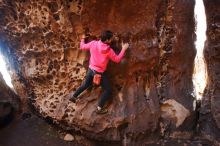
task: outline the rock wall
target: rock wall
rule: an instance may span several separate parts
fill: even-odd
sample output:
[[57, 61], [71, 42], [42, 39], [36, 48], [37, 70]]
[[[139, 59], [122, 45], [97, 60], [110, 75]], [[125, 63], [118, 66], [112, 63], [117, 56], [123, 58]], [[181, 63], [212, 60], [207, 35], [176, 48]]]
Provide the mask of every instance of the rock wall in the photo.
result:
[[[193, 107], [194, 99], [191, 94], [193, 90], [192, 78], [193, 62], [195, 56], [194, 41], [194, 0], [187, 0], [183, 1], [175, 0], [137, 0], [139, 1], [125, 0], [118, 1], [92, 0], [85, 1], [77, 0], [62, 1], [64, 0], [48, 1], [18, 0], [12, 1], [2, 0], [0, 3], [0, 34], [3, 51], [9, 58], [10, 69], [14, 74], [13, 79], [13, 83], [18, 94], [26, 98], [30, 98], [34, 106], [42, 116], [49, 117], [66, 129], [73, 129], [78, 130], [90, 138], [101, 140], [122, 141], [125, 143], [130, 143], [139, 141], [144, 138], [149, 138], [153, 136], [178, 137], [190, 137], [195, 126], [195, 107]], [[101, 91], [99, 87], [92, 87], [80, 97], [80, 101], [76, 104], [72, 103], [68, 100], [69, 94], [77, 88], [83, 80], [88, 66], [88, 52], [79, 51], [79, 36], [84, 32], [89, 33], [91, 38], [87, 41], [94, 39], [98, 39], [100, 32], [105, 29], [109, 29], [115, 32], [115, 40], [112, 46], [115, 52], [120, 51], [120, 41], [129, 42], [131, 47], [120, 64], [110, 63], [108, 67], [108, 74], [113, 91], [112, 96], [113, 97], [108, 107], [110, 112], [106, 115], [100, 116], [94, 112]]]
[[[159, 46], [160, 50], [160, 56], [158, 73], [157, 92], [160, 99], [160, 105], [162, 121], [160, 125], [161, 132], [163, 136], [169, 135], [173, 137], [189, 137], [193, 134], [188, 131], [196, 126], [195, 103], [195, 97], [192, 96], [193, 91], [192, 78], [193, 66], [193, 62], [195, 55], [194, 41], [195, 37], [194, 30], [194, 24], [193, 13], [195, 1], [169, 1], [165, 7], [165, 17], [160, 18], [157, 24], [157, 28], [159, 28], [158, 34], [159, 34], [158, 38], [161, 42]], [[159, 11], [164, 11], [163, 6]]]
[[1, 73], [0, 74], [0, 128], [1, 128], [9, 124], [10, 122], [16, 114], [16, 112], [19, 112], [20, 108], [20, 102], [19, 97], [15, 94], [13, 90], [7, 86], [5, 82]]
[[220, 93], [219, 86], [219, 82], [220, 78], [219, 73], [219, 55], [220, 51], [219, 50], [220, 46], [219, 42], [220, 38], [220, 32], [219, 34], [220, 26], [220, 17], [219, 13], [220, 11], [219, 7], [220, 5], [220, 1], [216, 0], [204, 0], [205, 10], [206, 10], [207, 24], [207, 39], [204, 52], [207, 65], [208, 79], [207, 84], [201, 106], [200, 115], [200, 129], [203, 135], [208, 138], [212, 140], [215, 139], [219, 141], [220, 141], [220, 131], [219, 133], [220, 125], [220, 120], [219, 109], [220, 111], [219, 102], [220, 102], [219, 97]]

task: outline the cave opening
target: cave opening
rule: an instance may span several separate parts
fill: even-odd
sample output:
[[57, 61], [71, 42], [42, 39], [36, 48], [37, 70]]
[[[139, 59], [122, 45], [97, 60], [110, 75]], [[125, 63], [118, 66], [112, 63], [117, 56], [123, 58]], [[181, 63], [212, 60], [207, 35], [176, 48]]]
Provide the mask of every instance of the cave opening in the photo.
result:
[[13, 86], [11, 81], [11, 77], [8, 71], [4, 57], [1, 53], [0, 51], [0, 71], [3, 77], [3, 78], [8, 86], [13, 89]]
[[207, 30], [206, 17], [205, 10], [203, 0], [196, 0], [195, 6], [194, 13], [196, 24], [196, 37], [195, 46], [197, 51], [196, 56], [194, 62], [193, 82], [194, 88], [194, 95], [195, 95], [197, 100], [201, 100], [202, 96], [203, 96], [203, 92], [205, 88], [207, 80], [207, 73], [205, 60], [203, 50], [204, 50], [204, 46], [206, 39], [206, 28]]

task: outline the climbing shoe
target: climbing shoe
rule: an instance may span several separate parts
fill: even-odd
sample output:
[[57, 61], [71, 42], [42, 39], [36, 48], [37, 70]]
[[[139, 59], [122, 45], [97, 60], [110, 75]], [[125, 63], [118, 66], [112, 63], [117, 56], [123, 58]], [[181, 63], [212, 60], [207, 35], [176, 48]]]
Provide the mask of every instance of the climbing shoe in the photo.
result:
[[99, 114], [105, 114], [109, 111], [107, 109], [103, 108], [99, 109], [96, 109], [96, 113]]
[[72, 96], [69, 100], [75, 103], [76, 103], [77, 99], [76, 97]]

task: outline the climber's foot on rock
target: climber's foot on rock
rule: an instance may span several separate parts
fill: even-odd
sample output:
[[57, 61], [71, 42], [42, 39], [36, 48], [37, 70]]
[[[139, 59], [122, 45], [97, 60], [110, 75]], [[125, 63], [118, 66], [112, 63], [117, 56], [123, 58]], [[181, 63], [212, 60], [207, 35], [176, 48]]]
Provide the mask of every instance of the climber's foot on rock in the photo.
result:
[[105, 108], [103, 108], [97, 107], [96, 112], [98, 114], [104, 114], [108, 113], [108, 110]]
[[72, 96], [69, 100], [74, 103], [76, 103], [78, 99], [76, 97]]

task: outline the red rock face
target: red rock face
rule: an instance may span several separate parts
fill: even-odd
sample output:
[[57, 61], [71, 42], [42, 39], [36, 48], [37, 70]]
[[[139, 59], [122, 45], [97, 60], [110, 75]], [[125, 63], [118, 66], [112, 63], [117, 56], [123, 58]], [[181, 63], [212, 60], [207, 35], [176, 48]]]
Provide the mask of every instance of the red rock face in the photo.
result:
[[[172, 130], [171, 135], [174, 137], [186, 137], [192, 134], [187, 132], [185, 134], [178, 132], [179, 130], [188, 131], [185, 129], [192, 129], [195, 124], [194, 117], [195, 119], [193, 103], [195, 100], [191, 94], [193, 91], [192, 82], [193, 62], [195, 54], [194, 45], [193, 43], [194, 39], [194, 21], [192, 17], [193, 13], [194, 3], [193, 1], [170, 1], [166, 7], [166, 14], [165, 19], [160, 19], [159, 23], [159, 27], [162, 32], [159, 38], [161, 42], [159, 47], [161, 48], [160, 54], [159, 71], [159, 83], [157, 86], [157, 91], [160, 98], [161, 104], [160, 104], [162, 120], [163, 121], [160, 125], [161, 129], [166, 128]], [[181, 120], [178, 115], [185, 117]], [[180, 103], [181, 107], [175, 107]], [[181, 124], [181, 126], [178, 126], [178, 120]], [[162, 132], [165, 136], [167, 131], [165, 129], [165, 133]], [[164, 11], [161, 8], [160, 11]], [[189, 33], [192, 36], [188, 36]], [[182, 104], [184, 108], [182, 109]], [[170, 111], [174, 111], [173, 113]], [[185, 108], [188, 110], [183, 109]]]
[[[94, 139], [117, 141], [124, 141], [126, 144], [129, 140], [136, 141], [156, 135], [179, 137], [183, 137], [190, 136], [195, 124], [195, 119], [193, 104], [194, 99], [191, 95], [193, 90], [192, 79], [193, 61], [195, 56], [194, 41], [194, 0], [188, 0], [183, 1], [173, 0], [168, 1], [160, 0], [151, 1], [147, 0], [134, 1], [130, 0], [112, 1], [97, 0], [81, 1], [49, 1], [48, 2], [23, 0], [10, 2], [6, 1], [0, 1], [0, 12], [1, 10], [0, 23], [1, 43], [5, 44], [4, 48], [9, 50], [3, 52], [11, 57], [11, 69], [15, 72], [14, 83], [19, 94], [25, 97], [30, 96], [34, 106], [42, 116], [51, 118], [65, 128], [79, 130], [84, 134]], [[104, 116], [97, 115], [94, 111], [96, 107], [101, 91], [99, 87], [93, 87], [88, 90], [80, 97], [80, 101], [76, 104], [70, 102], [67, 95], [73, 91], [80, 85], [84, 78], [88, 65], [88, 53], [79, 50], [79, 37], [81, 33], [85, 31], [91, 35], [90, 40], [99, 38], [99, 33], [105, 29], [111, 29], [115, 34], [116, 38], [113, 47], [116, 53], [120, 50], [120, 41], [129, 42], [130, 47], [121, 63], [119, 64], [110, 63], [108, 67], [108, 75], [111, 82], [112, 91], [112, 99], [108, 107], [110, 112]], [[24, 86], [19, 87], [20, 83]], [[22, 92], [26, 90], [27, 94]]]
[[219, 109], [220, 111], [219, 102], [220, 102], [219, 97], [220, 93], [219, 86], [219, 53], [220, 44], [219, 46], [220, 32], [219, 34], [220, 26], [220, 18], [219, 11], [220, 1], [210, 0], [212, 1], [204, 0], [205, 10], [206, 10], [207, 24], [207, 39], [204, 54], [205, 52], [205, 57], [207, 65], [208, 75], [208, 80], [203, 100], [202, 101], [200, 115], [200, 128], [204, 136], [212, 140], [216, 138], [219, 142], [220, 136], [219, 130], [220, 128], [220, 122]]

